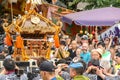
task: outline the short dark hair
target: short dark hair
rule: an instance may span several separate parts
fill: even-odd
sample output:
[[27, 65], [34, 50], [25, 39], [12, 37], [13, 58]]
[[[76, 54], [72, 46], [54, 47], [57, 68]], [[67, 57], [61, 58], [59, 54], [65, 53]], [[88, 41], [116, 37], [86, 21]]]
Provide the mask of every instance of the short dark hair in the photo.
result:
[[64, 41], [60, 41], [60, 45], [62, 45], [66, 46], [66, 42]]
[[84, 72], [84, 68], [82, 67], [78, 68], [74, 68], [75, 72], [76, 70], [77, 75], [83, 75]]
[[4, 68], [8, 71], [16, 70], [15, 69], [15, 62], [11, 59], [5, 59], [3, 63]]
[[61, 59], [56, 62], [55, 63], [56, 65], [64, 63], [65, 65], [67, 63], [65, 59]]
[[77, 61], [83, 64], [83, 67], [84, 71], [85, 71], [87, 67], [86, 63], [82, 60]]
[[104, 40], [107, 39], [110, 41], [110, 38], [109, 37], [105, 37]]
[[47, 61], [47, 59], [43, 57], [41, 57], [35, 60], [37, 60], [37, 65], [39, 66], [43, 61]]
[[116, 56], [120, 57], [120, 53], [119, 51], [116, 55]]
[[99, 42], [97, 45], [97, 48], [100, 44], [102, 47], [106, 47], [105, 46], [104, 42]]

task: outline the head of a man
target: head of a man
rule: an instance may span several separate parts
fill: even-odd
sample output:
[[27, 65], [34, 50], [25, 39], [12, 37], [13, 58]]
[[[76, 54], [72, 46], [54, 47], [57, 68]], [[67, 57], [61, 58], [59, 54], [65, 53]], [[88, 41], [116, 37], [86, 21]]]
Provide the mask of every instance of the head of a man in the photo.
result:
[[74, 39], [71, 43], [71, 47], [72, 49], [76, 49], [77, 47], [77, 43]]
[[71, 38], [66, 38], [65, 41], [66, 41], [66, 45], [69, 45], [71, 41]]
[[88, 43], [83, 43], [82, 46], [82, 51], [85, 52], [89, 49], [89, 47]]
[[78, 75], [82, 75], [84, 72], [84, 67], [82, 63], [78, 62], [74, 63], [73, 63], [69, 65], [70, 69], [70, 77], [73, 78]]
[[11, 59], [5, 59], [3, 63], [3, 65], [6, 71], [11, 71], [15, 70], [15, 62]]
[[102, 57], [103, 52], [99, 47], [98, 49], [94, 49], [91, 51], [91, 55], [92, 59], [96, 60], [100, 60]]
[[119, 44], [115, 46], [115, 50], [118, 52], [120, 52], [120, 42]]
[[105, 45], [109, 45], [110, 39], [111, 38], [106, 37], [104, 40]]
[[120, 43], [118, 46], [118, 50], [116, 51], [120, 52]]
[[51, 80], [54, 76], [55, 78], [55, 69], [54, 65], [50, 62], [49, 61], [45, 61], [41, 63], [39, 67], [40, 69], [40, 74], [43, 80], [50, 80], [51, 77]]
[[116, 64], [120, 64], [120, 53], [117, 53], [116, 56], [115, 61], [118, 63]]
[[77, 48], [76, 52], [76, 56], [79, 57], [81, 52], [82, 52], [81, 48]]
[[81, 42], [84, 43], [88, 43], [88, 36], [87, 35], [83, 35], [81, 38]]
[[97, 44], [97, 48], [99, 48], [103, 50], [103, 52], [104, 52], [106, 48], [105, 49], [105, 45], [104, 42], [100, 42]]
[[60, 41], [60, 48], [64, 49], [66, 45], [66, 42], [64, 41]]

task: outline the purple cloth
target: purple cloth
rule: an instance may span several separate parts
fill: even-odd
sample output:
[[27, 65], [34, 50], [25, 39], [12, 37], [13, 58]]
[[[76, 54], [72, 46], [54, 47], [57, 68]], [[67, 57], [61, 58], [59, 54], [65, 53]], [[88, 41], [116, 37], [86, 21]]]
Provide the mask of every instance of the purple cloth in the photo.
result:
[[115, 24], [115, 22], [116, 22], [120, 21], [120, 8], [110, 7], [105, 7], [107, 8], [103, 8], [90, 10], [79, 12], [68, 14], [62, 17], [62, 21], [69, 24], [73, 24], [71, 23], [73, 22], [78, 25], [83, 25], [88, 26], [86, 25], [91, 26], [111, 26]]

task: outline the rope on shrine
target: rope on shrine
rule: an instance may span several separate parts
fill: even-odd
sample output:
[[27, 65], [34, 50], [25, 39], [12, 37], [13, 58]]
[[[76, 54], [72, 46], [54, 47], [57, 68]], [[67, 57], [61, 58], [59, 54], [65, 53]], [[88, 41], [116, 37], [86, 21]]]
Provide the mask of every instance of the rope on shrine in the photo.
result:
[[11, 2], [11, 16], [13, 22], [13, 9], [12, 0], [10, 0]]

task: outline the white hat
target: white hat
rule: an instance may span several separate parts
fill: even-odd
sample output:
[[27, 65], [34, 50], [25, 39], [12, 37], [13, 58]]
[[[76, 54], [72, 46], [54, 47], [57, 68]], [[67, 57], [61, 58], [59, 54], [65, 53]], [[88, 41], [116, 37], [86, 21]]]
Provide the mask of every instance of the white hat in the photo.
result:
[[87, 40], [88, 40], [88, 36], [86, 35], [84, 35], [80, 38]]

